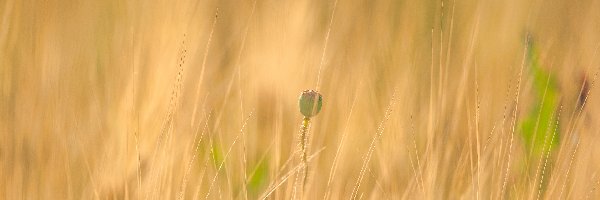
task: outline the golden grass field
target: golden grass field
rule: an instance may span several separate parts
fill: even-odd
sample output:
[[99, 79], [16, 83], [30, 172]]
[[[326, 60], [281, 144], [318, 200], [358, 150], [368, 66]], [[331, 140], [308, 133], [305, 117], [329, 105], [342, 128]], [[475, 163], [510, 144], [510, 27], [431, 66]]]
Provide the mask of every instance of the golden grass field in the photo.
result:
[[[600, 0], [499, 1], [484, 0], [392, 1], [344, 0], [310, 1], [251, 0], [245, 1], [150, 1], [2, 0], [0, 9], [0, 199], [600, 199], [600, 92], [596, 84], [600, 67]], [[317, 89], [324, 97], [323, 110], [311, 120], [307, 151], [309, 159], [306, 185], [302, 184], [299, 141], [302, 119], [298, 106], [298, 96], [305, 89]], [[522, 125], [528, 120], [535, 122], [535, 132], [526, 131]], [[536, 111], [552, 98], [553, 106], [546, 112]], [[526, 140], [526, 133], [542, 134], [542, 140]], [[538, 80], [534, 68], [547, 77]]]

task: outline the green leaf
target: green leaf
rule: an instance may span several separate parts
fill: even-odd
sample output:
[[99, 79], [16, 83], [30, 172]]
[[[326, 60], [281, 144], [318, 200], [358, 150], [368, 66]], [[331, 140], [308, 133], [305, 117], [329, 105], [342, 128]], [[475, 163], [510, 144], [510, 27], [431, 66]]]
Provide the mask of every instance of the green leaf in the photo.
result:
[[[533, 81], [533, 100], [534, 104], [532, 109], [527, 113], [525, 118], [520, 123], [527, 153], [532, 153], [535, 155], [540, 155], [546, 151], [552, 151], [557, 147], [559, 139], [560, 133], [555, 121], [559, 102], [559, 92], [556, 77], [552, 74], [540, 66], [539, 55], [536, 47], [531, 43], [529, 43], [528, 54], [528, 62], [530, 73], [530, 77]], [[554, 140], [551, 139], [553, 134], [555, 134]], [[556, 133], [553, 132], [556, 128]]]
[[268, 162], [262, 161], [256, 165], [256, 166], [248, 181], [248, 191], [252, 197], [253, 196], [258, 195], [259, 191], [260, 193], [261, 186], [263, 186], [267, 183], [268, 179], [268, 175], [269, 169]]

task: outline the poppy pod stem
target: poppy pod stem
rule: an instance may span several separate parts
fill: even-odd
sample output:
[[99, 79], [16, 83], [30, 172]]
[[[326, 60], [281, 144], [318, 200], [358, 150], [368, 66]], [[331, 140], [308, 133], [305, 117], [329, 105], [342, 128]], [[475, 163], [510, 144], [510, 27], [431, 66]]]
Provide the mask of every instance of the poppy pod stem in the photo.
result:
[[299, 104], [300, 112], [304, 117], [300, 128], [299, 141], [298, 145], [300, 154], [299, 156], [302, 167], [299, 172], [299, 176], [297, 176], [297, 180], [296, 185], [301, 183], [298, 181], [302, 181], [300, 188], [301, 199], [304, 192], [307, 180], [308, 172], [308, 161], [307, 157], [309, 142], [310, 118], [315, 116], [320, 112], [322, 105], [322, 98], [321, 94], [316, 91], [312, 90], [306, 90], [301, 93], [299, 100]]
[[303, 179], [302, 186], [302, 190], [305, 187], [307, 178], [308, 171], [307, 154], [308, 138], [307, 136], [309, 131], [310, 125], [310, 118], [306, 117], [305, 117], [302, 122], [301, 129], [300, 138], [299, 138], [301, 150], [301, 161], [304, 169], [302, 175]]

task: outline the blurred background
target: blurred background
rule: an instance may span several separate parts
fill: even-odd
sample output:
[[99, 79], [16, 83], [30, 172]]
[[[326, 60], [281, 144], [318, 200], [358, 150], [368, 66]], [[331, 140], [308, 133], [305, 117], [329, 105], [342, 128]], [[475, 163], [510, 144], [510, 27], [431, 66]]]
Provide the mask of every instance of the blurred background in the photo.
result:
[[[243, 1], [146, 1], [2, 0], [0, 4], [0, 192], [3, 199], [340, 199], [561, 199], [599, 198], [600, 175], [598, 90], [595, 83], [600, 65], [600, 0], [494, 1], [487, 0], [385, 1], [352, 0], [312, 1], [253, 0]], [[311, 120], [307, 185], [299, 191], [296, 169], [302, 166], [298, 155], [298, 138], [302, 117], [297, 106], [300, 91], [316, 88], [324, 97], [322, 112]]]

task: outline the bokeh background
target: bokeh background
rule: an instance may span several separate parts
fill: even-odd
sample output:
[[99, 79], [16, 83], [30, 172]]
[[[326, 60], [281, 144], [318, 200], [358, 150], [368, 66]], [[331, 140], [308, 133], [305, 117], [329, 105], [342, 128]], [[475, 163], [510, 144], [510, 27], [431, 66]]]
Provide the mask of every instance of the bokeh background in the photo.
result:
[[[0, 190], [2, 199], [314, 199], [595, 199], [600, 197], [599, 96], [595, 83], [600, 65], [600, 0], [499, 1], [483, 0], [371, 1], [367, 0], [297, 1], [265, 0], [227, 1], [150, 1], [2, 0], [0, 6]], [[303, 191], [298, 190], [295, 171], [300, 165], [297, 142], [302, 118], [297, 105], [300, 91], [317, 88], [325, 100], [320, 114], [311, 119], [308, 182]], [[535, 148], [528, 146], [527, 131], [523, 126], [528, 121], [536, 121], [535, 133], [544, 135]], [[540, 105], [551, 106], [540, 111]]]

